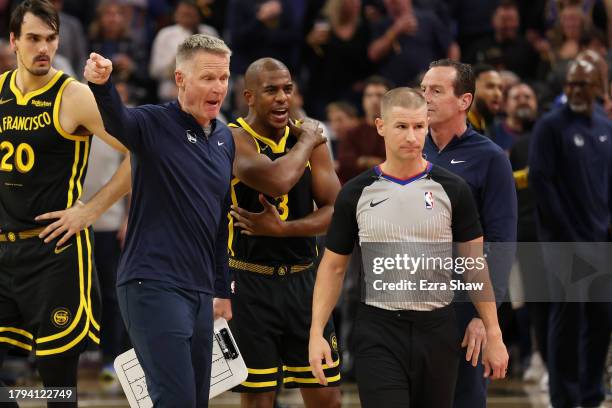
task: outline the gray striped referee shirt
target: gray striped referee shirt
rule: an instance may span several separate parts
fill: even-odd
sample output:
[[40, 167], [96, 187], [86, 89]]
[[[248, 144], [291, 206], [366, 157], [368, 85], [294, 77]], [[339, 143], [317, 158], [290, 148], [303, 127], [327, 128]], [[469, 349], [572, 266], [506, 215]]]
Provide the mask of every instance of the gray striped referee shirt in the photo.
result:
[[[333, 216], [326, 239], [326, 247], [335, 253], [350, 255], [356, 241], [361, 248], [363, 266], [362, 293], [366, 304], [388, 310], [433, 310], [447, 305], [452, 301], [454, 293], [451, 286], [453, 271], [444, 265], [453, 260], [452, 242], [466, 242], [482, 236], [482, 231], [476, 206], [468, 185], [463, 179], [440, 167], [428, 163], [426, 170], [408, 179], [402, 180], [383, 173], [378, 166], [363, 173], [344, 185], [337, 198]], [[420, 263], [418, 268], [409, 268], [416, 261]]]

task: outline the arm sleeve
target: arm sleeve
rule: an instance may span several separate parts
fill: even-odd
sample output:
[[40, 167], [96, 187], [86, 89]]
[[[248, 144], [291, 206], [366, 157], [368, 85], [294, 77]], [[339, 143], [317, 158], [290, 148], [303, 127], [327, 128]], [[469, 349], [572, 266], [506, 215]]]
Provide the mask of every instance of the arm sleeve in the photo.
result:
[[228, 299], [231, 295], [230, 286], [231, 282], [229, 270], [229, 260], [227, 247], [228, 241], [228, 228], [227, 219], [230, 207], [231, 200], [230, 197], [230, 190], [228, 190], [221, 209], [221, 214], [217, 233], [215, 249], [215, 282], [214, 286], [215, 290], [215, 297]]
[[458, 242], [467, 242], [482, 236], [483, 232], [480, 224], [478, 211], [473, 197], [468, 185], [464, 181], [458, 185], [458, 190], [457, 199], [453, 201], [452, 214], [452, 225], [453, 241]]
[[555, 186], [555, 179], [557, 171], [557, 147], [556, 138], [558, 131], [552, 124], [550, 120], [545, 118], [536, 124], [531, 138], [528, 161], [529, 165], [528, 181], [531, 190], [538, 193], [533, 195], [536, 206], [536, 216], [538, 221], [540, 240], [548, 241], [553, 239], [564, 241], [573, 241], [571, 227], [567, 225], [568, 219], [565, 215], [560, 204], [563, 200]]
[[515, 257], [517, 226], [518, 217], [517, 212], [517, 201], [515, 184], [510, 163], [505, 153], [500, 150], [490, 161], [482, 196], [482, 207], [480, 213], [485, 241], [485, 250], [490, 275], [498, 305], [505, 299], [509, 282], [509, 276]]
[[127, 147], [130, 151], [137, 152], [142, 142], [142, 135], [138, 120], [139, 118], [138, 108], [130, 109], [124, 106], [118, 93], [110, 80], [102, 85], [98, 85], [91, 83], [88, 84], [93, 93], [104, 124], [105, 129]]
[[356, 208], [359, 194], [353, 194], [355, 184], [351, 183], [344, 186], [339, 193], [334, 206], [334, 211], [331, 222], [329, 226], [326, 238], [326, 247], [337, 254], [348, 255], [353, 251], [354, 245], [358, 237], [358, 226], [356, 218]]

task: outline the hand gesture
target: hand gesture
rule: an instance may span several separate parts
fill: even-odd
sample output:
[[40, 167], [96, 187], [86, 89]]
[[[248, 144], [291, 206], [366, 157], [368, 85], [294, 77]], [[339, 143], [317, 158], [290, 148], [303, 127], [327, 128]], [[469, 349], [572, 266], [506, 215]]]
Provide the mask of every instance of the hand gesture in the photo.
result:
[[111, 60], [107, 59], [100, 55], [96, 53], [91, 53], [89, 58], [86, 63], [84, 71], [84, 78], [88, 81], [95, 84], [99, 85], [103, 85], [107, 82], [109, 78], [113, 68]]
[[330, 35], [331, 31], [330, 30], [329, 23], [315, 23], [314, 27], [309, 33], [306, 38], [306, 43], [312, 47], [317, 47], [322, 45], [328, 42]]
[[270, 203], [263, 194], [259, 194], [259, 200], [263, 207], [263, 211], [256, 213], [250, 212], [239, 207], [233, 206], [230, 212], [235, 221], [233, 225], [242, 229], [241, 233], [250, 236], [274, 236], [278, 237], [282, 236], [284, 223], [281, 219], [276, 206]]
[[398, 18], [393, 25], [393, 28], [397, 34], [412, 34], [418, 30], [418, 21], [413, 13], [406, 13]]
[[277, 0], [268, 0], [260, 5], [256, 15], [257, 19], [265, 23], [270, 22], [278, 17], [282, 12], [282, 4]]
[[303, 123], [299, 125], [294, 120], [289, 120], [288, 126], [289, 126], [291, 132], [295, 135], [301, 140], [305, 140], [311, 142], [313, 145], [313, 149], [319, 145], [327, 142], [327, 139], [323, 135], [323, 130], [319, 122], [311, 119], [305, 119]]
[[63, 237], [56, 243], [57, 248], [61, 246], [71, 237], [78, 232], [90, 226], [95, 220], [95, 215], [88, 210], [84, 203], [77, 201], [73, 207], [64, 210], [46, 213], [38, 216], [34, 219], [37, 221], [56, 219], [56, 221], [50, 224], [39, 234], [39, 238], [44, 239], [44, 243], [48, 243], [63, 233]]

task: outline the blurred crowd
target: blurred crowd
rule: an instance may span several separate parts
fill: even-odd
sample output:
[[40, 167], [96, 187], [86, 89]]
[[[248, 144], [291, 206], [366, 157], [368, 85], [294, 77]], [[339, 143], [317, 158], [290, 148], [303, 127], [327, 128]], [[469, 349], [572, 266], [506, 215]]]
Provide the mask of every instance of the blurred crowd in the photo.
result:
[[[495, 69], [494, 82], [501, 76], [501, 88], [495, 84], [482, 85], [471, 122], [479, 121], [476, 129], [485, 132], [503, 148], [509, 149], [512, 133], [518, 122], [508, 118], [510, 125], [501, 124], [508, 111], [507, 97], [509, 88], [520, 83], [537, 97], [528, 106], [535, 109], [534, 116], [564, 102], [563, 85], [568, 63], [582, 53], [601, 71], [601, 92], [598, 96], [608, 114], [612, 114], [612, 104], [609, 97], [609, 44], [612, 34], [608, 22], [612, 17], [612, 1], [603, 0], [221, 0], [53, 0], [61, 16], [60, 46], [55, 62], [55, 67], [80, 78], [87, 55], [93, 51], [112, 59], [114, 82], [124, 85], [130, 102], [138, 104], [172, 100], [176, 95], [173, 73], [175, 46], [192, 33], [206, 33], [222, 37], [232, 48], [230, 95], [221, 112], [230, 120], [247, 113], [243, 95], [243, 73], [250, 62], [265, 56], [277, 58], [290, 68], [301, 92], [294, 105], [294, 115], [311, 117], [325, 122], [339, 173], [344, 182], [380, 158], [382, 146], [377, 137], [354, 144], [346, 135], [354, 130], [363, 135], [372, 126], [382, 88], [418, 84], [430, 61], [446, 58], [474, 64], [487, 64]], [[11, 10], [20, 0], [0, 0], [0, 72], [13, 68], [16, 63], [8, 45], [8, 21]]]

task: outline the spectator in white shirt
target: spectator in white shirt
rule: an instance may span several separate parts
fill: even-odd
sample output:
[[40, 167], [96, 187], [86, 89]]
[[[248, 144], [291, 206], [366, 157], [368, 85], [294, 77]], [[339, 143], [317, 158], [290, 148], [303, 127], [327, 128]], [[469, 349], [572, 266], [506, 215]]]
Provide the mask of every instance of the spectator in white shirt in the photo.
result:
[[197, 33], [210, 35], [218, 37], [218, 33], [215, 28], [201, 23], [201, 15], [198, 7], [195, 1], [187, 0], [182, 0], [177, 3], [174, 15], [176, 24], [161, 29], [156, 36], [153, 43], [149, 69], [150, 76], [154, 79], [158, 81], [158, 97], [162, 102], [172, 100], [176, 98], [177, 92], [174, 77], [176, 49], [184, 40], [193, 34]]

